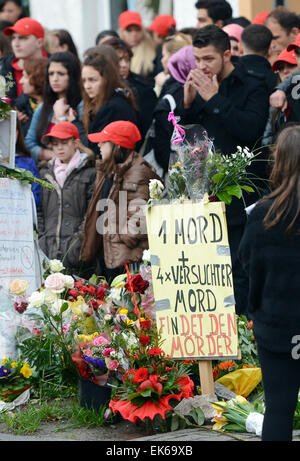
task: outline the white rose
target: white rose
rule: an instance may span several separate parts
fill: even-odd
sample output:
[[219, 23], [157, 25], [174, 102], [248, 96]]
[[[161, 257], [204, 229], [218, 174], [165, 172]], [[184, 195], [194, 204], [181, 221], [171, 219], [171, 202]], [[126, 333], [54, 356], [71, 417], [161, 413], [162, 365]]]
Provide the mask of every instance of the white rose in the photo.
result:
[[62, 306], [64, 302], [62, 299], [58, 298], [57, 298], [55, 302], [51, 305], [50, 309], [53, 315], [59, 314]]
[[144, 250], [142, 260], [143, 258], [143, 262], [144, 261], [150, 262], [151, 260], [151, 254], [150, 250]]
[[50, 290], [46, 289], [45, 291], [44, 289], [44, 304], [46, 304], [49, 308], [57, 301], [58, 297], [59, 296]]
[[153, 199], [159, 199], [164, 189], [164, 186], [162, 182], [158, 180], [154, 179], [151, 179], [149, 185], [150, 198]]
[[4, 98], [6, 95], [6, 79], [2, 76], [0, 76], [0, 99]]
[[74, 280], [71, 276], [65, 275], [65, 288], [70, 289], [74, 288]]
[[30, 296], [28, 300], [29, 304], [29, 308], [37, 308], [41, 307], [44, 303], [44, 293], [37, 292], [33, 292], [31, 296]]
[[47, 277], [45, 281], [45, 286], [46, 288], [54, 293], [62, 293], [65, 289], [65, 275], [64, 275], [60, 273], [54, 273]]
[[53, 271], [54, 273], [63, 271], [65, 269], [61, 261], [54, 259], [56, 260], [51, 260], [49, 264], [49, 267], [52, 273]]

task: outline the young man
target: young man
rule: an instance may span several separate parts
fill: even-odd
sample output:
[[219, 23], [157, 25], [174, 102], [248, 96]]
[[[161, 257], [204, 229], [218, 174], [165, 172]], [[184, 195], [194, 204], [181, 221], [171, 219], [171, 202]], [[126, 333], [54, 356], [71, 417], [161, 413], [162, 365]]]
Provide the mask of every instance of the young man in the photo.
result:
[[45, 32], [41, 24], [32, 18], [25, 17], [16, 22], [14, 26], [4, 29], [4, 34], [11, 37], [11, 42], [14, 55], [3, 58], [0, 62], [0, 75], [6, 77], [10, 74], [12, 75], [14, 84], [7, 94], [11, 104], [13, 105], [15, 99], [22, 94], [23, 88], [20, 82], [23, 75], [24, 61], [28, 59], [45, 57], [45, 53], [43, 49]]
[[270, 48], [273, 38], [271, 31], [266, 26], [253, 24], [245, 28], [241, 38], [243, 50], [243, 55], [241, 58], [242, 62], [248, 70], [250, 72], [265, 79], [267, 85], [269, 89], [270, 95], [273, 91], [278, 81], [277, 75], [272, 70], [271, 64], [269, 63], [268, 58]]
[[[183, 124], [201, 124], [214, 142], [215, 149], [229, 155], [237, 152], [237, 146], [252, 148], [257, 145], [264, 131], [268, 116], [269, 96], [265, 81], [248, 72], [247, 68], [240, 62], [235, 65], [231, 58], [231, 48], [229, 36], [222, 30], [216, 26], [212, 25], [199, 30], [193, 41], [195, 58], [197, 63], [197, 69], [191, 71], [187, 79], [184, 90], [184, 107], [179, 115]], [[242, 200], [234, 199], [232, 203], [227, 209], [227, 215], [230, 245], [231, 249], [237, 313], [247, 312], [247, 280], [237, 258], [237, 251], [246, 221], [246, 215]]]
[[199, 29], [208, 25], [212, 25], [213, 24], [221, 28], [225, 25], [226, 22], [232, 18], [232, 7], [227, 1], [223, 0], [198, 0], [195, 6], [197, 10], [197, 28]]
[[272, 11], [266, 19], [264, 25], [269, 28], [273, 36], [273, 40], [271, 50], [271, 66], [282, 51], [288, 47], [292, 43], [296, 40], [297, 36], [300, 32], [300, 19], [298, 15], [283, 7], [278, 7]]

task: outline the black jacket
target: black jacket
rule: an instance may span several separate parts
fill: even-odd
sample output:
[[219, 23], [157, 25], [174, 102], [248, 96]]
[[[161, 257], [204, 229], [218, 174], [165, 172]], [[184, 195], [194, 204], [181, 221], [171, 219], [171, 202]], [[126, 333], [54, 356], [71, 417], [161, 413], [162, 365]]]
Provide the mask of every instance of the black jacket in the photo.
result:
[[151, 124], [153, 116], [153, 112], [157, 101], [157, 97], [152, 85], [145, 80], [144, 78], [137, 74], [130, 72], [128, 79], [124, 81], [132, 90], [136, 99], [137, 104], [138, 108], [138, 126], [141, 132], [142, 138], [144, 138]]
[[247, 69], [249, 74], [260, 78], [265, 79], [270, 94], [272, 94], [275, 88], [278, 83], [278, 75], [272, 71], [272, 67], [267, 59], [259, 55], [251, 54], [252, 55], [241, 56], [240, 61]]
[[26, 137], [34, 112], [33, 108], [30, 103], [30, 97], [23, 93], [20, 96], [15, 99], [14, 104], [14, 108], [26, 115], [29, 117], [28, 121], [24, 123], [22, 123], [22, 128], [24, 137]]
[[[171, 140], [174, 130], [173, 124], [168, 121], [169, 112], [174, 111], [175, 115], [177, 106], [181, 104], [184, 94], [183, 86], [179, 83], [171, 76], [170, 77], [163, 86], [160, 97], [156, 105], [153, 116], [154, 120], [154, 129], [155, 135], [151, 141], [151, 146], [154, 150], [155, 158], [158, 164], [163, 168], [165, 173], [168, 171], [169, 165], [170, 155], [172, 151], [171, 146]], [[176, 105], [176, 107], [171, 107], [169, 97], [170, 95], [173, 99], [172, 100]]]
[[[263, 226], [263, 220], [271, 204], [271, 200], [261, 204], [257, 205], [250, 215], [243, 238], [240, 245], [239, 258], [249, 278], [249, 287], [248, 308], [249, 314], [254, 322], [254, 330], [256, 339], [269, 349], [279, 352], [286, 352], [291, 350], [291, 337], [300, 334], [300, 316], [299, 297], [300, 275], [299, 267], [300, 263], [300, 236], [295, 236], [288, 237], [285, 231], [288, 220], [266, 231]], [[297, 227], [300, 228], [300, 222], [298, 218]]]
[[11, 100], [10, 104], [13, 105], [15, 100], [18, 96], [17, 91], [17, 85], [15, 79], [13, 66], [12, 68], [12, 62], [15, 57], [14, 55], [9, 55], [11, 56], [6, 56], [0, 59], [0, 75], [6, 78], [7, 79], [9, 75], [11, 75], [13, 84], [6, 93], [6, 97], [10, 99]]
[[[137, 125], [138, 123], [137, 113], [134, 107], [130, 103], [126, 97], [121, 93], [115, 93], [109, 100], [109, 101], [102, 106], [94, 118], [89, 125], [88, 134], [101, 132], [107, 125], [118, 120], [129, 121]], [[99, 149], [97, 144], [87, 141], [87, 144], [85, 143], [96, 155], [99, 155]]]
[[[182, 107], [180, 113], [183, 124], [201, 124], [207, 132], [209, 137], [214, 143], [215, 149], [226, 155], [230, 155], [236, 152], [238, 146], [247, 147], [252, 150], [259, 147], [268, 117], [269, 109], [269, 92], [264, 79], [250, 73], [242, 62], [238, 62], [229, 76], [222, 81], [219, 89], [219, 93], [206, 102], [198, 94], [190, 109], [186, 110]], [[228, 210], [229, 225], [241, 225], [245, 223], [246, 219], [242, 200], [234, 199]]]

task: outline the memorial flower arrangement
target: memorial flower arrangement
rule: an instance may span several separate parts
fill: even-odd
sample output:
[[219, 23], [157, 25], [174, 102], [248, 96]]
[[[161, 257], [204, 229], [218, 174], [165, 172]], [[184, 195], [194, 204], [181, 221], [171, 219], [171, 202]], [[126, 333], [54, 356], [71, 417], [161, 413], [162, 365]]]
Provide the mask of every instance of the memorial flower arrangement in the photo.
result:
[[160, 416], [165, 421], [167, 412], [173, 409], [170, 403], [171, 400], [180, 401], [184, 398], [188, 398], [193, 397], [194, 383], [188, 376], [189, 372], [188, 366], [182, 362], [176, 362], [171, 360], [163, 351], [160, 347], [152, 347], [151, 340], [147, 333], [144, 337], [140, 337], [140, 344], [139, 351], [134, 354], [130, 359], [130, 369], [123, 375], [123, 386], [116, 394], [114, 398], [109, 405], [110, 409], [115, 413], [119, 412], [124, 419], [132, 422], [143, 421], [149, 419], [153, 421], [156, 416]]
[[243, 396], [237, 396], [236, 398], [225, 402], [217, 402], [212, 405], [217, 412], [216, 416], [213, 419], [214, 424], [212, 429], [227, 432], [244, 432], [253, 433], [261, 437], [263, 422], [263, 415], [264, 409], [262, 404], [251, 404]]
[[28, 362], [21, 359], [16, 360], [9, 358], [3, 358], [0, 364], [0, 401], [5, 402], [11, 402], [28, 389], [32, 386], [32, 380], [33, 372]]

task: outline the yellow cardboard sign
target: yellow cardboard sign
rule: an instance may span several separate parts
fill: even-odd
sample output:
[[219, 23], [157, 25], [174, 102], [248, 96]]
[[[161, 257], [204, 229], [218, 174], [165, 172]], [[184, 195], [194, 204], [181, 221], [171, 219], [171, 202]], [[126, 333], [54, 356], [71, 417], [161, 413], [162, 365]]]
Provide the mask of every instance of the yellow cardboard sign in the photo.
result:
[[207, 360], [231, 358], [238, 358], [238, 342], [231, 258], [228, 239], [227, 226], [223, 203], [199, 203], [185, 202], [184, 204], [158, 205], [147, 210], [147, 225], [152, 268], [153, 287], [156, 306], [157, 329], [161, 330], [164, 351], [174, 359], [203, 359]]

